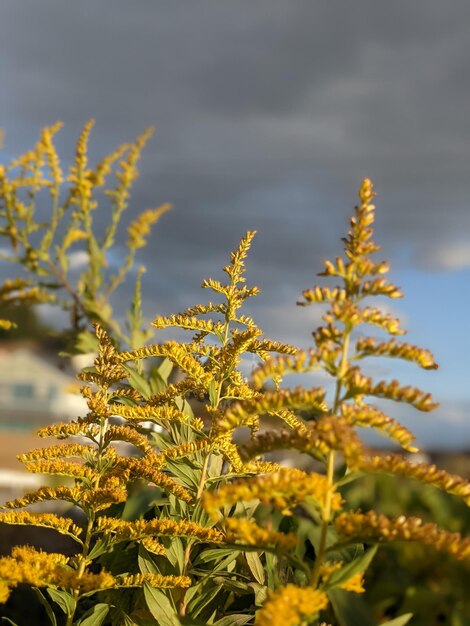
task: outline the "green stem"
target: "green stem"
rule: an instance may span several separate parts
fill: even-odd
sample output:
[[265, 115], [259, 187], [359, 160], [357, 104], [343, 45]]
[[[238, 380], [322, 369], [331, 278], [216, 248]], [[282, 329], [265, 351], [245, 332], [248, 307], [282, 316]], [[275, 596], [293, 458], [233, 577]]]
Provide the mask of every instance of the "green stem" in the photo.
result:
[[[77, 571], [77, 587], [73, 590], [74, 606], [73, 612], [67, 618], [66, 626], [72, 626], [80, 596], [79, 582], [84, 574], [88, 561], [88, 556], [90, 549], [96, 517], [96, 512], [92, 509], [88, 511], [88, 519], [82, 553], [79, 557]], [[107, 418], [101, 418], [100, 423], [100, 429], [99, 438], [96, 461], [97, 468], [101, 471], [101, 458], [106, 446], [104, 440], [107, 427]], [[100, 477], [98, 475], [93, 488], [99, 488]]]
[[[207, 475], [211, 454], [209, 451], [204, 459], [201, 471], [201, 475], [196, 494], [196, 504], [200, 501], [206, 484]], [[193, 543], [189, 539], [184, 552], [184, 562], [182, 575], [187, 575], [189, 568]], [[223, 380], [222, 376], [218, 382], [214, 403], [214, 408], [217, 408], [219, 404], [222, 391]], [[225, 346], [228, 340], [230, 320], [226, 319], [224, 329], [222, 345]], [[183, 617], [186, 615], [187, 604], [183, 597], [179, 609], [179, 615]]]
[[[334, 473], [335, 451], [330, 449], [327, 459], [327, 468], [326, 475], [328, 483], [328, 490], [325, 499], [325, 503], [322, 509], [322, 520], [320, 537], [318, 550], [316, 556], [314, 568], [312, 572], [311, 583], [313, 587], [317, 586], [320, 573], [320, 569], [324, 558], [327, 546], [327, 538], [328, 528], [331, 521], [332, 511], [332, 501], [334, 482]], [[343, 347], [340, 365], [338, 370], [335, 394], [332, 412], [335, 416], [339, 408], [342, 386], [342, 381], [347, 369], [351, 329], [346, 326], [343, 336]]]

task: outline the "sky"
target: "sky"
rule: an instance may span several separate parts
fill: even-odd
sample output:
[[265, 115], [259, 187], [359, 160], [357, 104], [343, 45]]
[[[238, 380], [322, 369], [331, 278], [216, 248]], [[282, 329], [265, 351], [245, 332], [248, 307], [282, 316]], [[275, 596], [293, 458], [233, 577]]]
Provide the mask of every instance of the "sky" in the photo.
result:
[[370, 176], [377, 190], [376, 240], [392, 266], [391, 279], [403, 288], [407, 298], [393, 302], [393, 309], [409, 330], [408, 341], [431, 348], [441, 368], [435, 372], [415, 372], [394, 362], [377, 364], [388, 377], [399, 376], [432, 391], [442, 406], [433, 414], [414, 414], [412, 409], [398, 407], [398, 415], [415, 430], [421, 445], [459, 447], [470, 446], [470, 326], [470, 4], [465, 0], [426, 0], [383, 2], [372, 0], [260, 0], [248, 3], [241, 0], [99, 0], [1, 0], [0, 5], [0, 125], [6, 132], [3, 160], [31, 147], [42, 127], [61, 119], [65, 124], [57, 143], [65, 162], [86, 119], [96, 118], [90, 152], [97, 159], [153, 124], [157, 133], [146, 149], [128, 217], [169, 200], [175, 208], [158, 223], [149, 246], [139, 259], [146, 264], [145, 307], [148, 318], [181, 310], [208, 297], [199, 287], [203, 277], [217, 276], [245, 230], [258, 230], [248, 264], [248, 278], [263, 289], [251, 311], [270, 337], [308, 347], [311, 331], [319, 321], [319, 311], [295, 307], [300, 292], [314, 284], [323, 260], [339, 254], [361, 180]]

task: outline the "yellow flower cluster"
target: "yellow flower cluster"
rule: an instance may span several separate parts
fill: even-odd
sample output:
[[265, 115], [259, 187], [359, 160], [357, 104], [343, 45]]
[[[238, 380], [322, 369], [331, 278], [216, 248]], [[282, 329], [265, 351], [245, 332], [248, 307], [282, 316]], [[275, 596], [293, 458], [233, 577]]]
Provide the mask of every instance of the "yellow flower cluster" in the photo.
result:
[[348, 392], [348, 397], [353, 397], [359, 395], [367, 395], [407, 403], [419, 410], [426, 412], [434, 410], [438, 406], [433, 400], [431, 394], [424, 392], [417, 388], [410, 386], [401, 386], [398, 380], [393, 380], [390, 382], [381, 381], [378, 383], [374, 384], [371, 378], [363, 375], [358, 368], [354, 368], [349, 371], [344, 381]]
[[160, 555], [165, 555], [166, 551], [165, 547], [159, 541], [152, 537], [145, 537], [141, 542], [145, 549], [153, 554]]
[[352, 425], [363, 427], [375, 428], [382, 432], [398, 443], [409, 452], [416, 452], [419, 450], [413, 444], [415, 438], [414, 434], [396, 420], [385, 414], [377, 408], [360, 403], [352, 404], [342, 403], [340, 410], [343, 417]]
[[319, 506], [323, 506], [328, 495], [331, 495], [331, 503], [333, 510], [340, 510], [342, 499], [338, 493], [328, 494], [333, 488], [329, 485], [326, 476], [315, 473], [308, 474], [298, 469], [281, 468], [277, 471], [266, 475], [242, 480], [220, 486], [217, 492], [209, 491], [205, 492], [202, 499], [203, 508], [215, 519], [219, 518], [218, 510], [228, 504], [232, 504], [243, 500], [247, 501], [258, 500], [263, 503], [279, 509], [288, 515], [294, 507], [306, 500], [311, 499], [315, 500]]
[[361, 464], [361, 469], [368, 472], [385, 472], [418, 480], [424, 483], [430, 484], [447, 492], [458, 496], [463, 499], [466, 504], [470, 506], [470, 482], [455, 474], [448, 473], [445, 470], [439, 469], [434, 465], [430, 465], [423, 463], [412, 463], [403, 457], [396, 454], [390, 454], [385, 456], [375, 456], [371, 458], [364, 458]]
[[[364, 572], [358, 572], [341, 584], [338, 587], [347, 591], [360, 594], [365, 592], [364, 583]], [[330, 579], [333, 573], [341, 569], [343, 564], [340, 562], [324, 562], [320, 567], [320, 574], [323, 584], [326, 584]]]
[[51, 460], [44, 459], [25, 463], [25, 469], [30, 472], [34, 473], [59, 475], [73, 477], [78, 480], [96, 481], [99, 477], [99, 473], [86, 465], [64, 461], [59, 459]]
[[42, 438], [50, 437], [54, 437], [58, 439], [65, 439], [71, 437], [88, 437], [93, 440], [98, 436], [100, 430], [98, 425], [89, 423], [81, 419], [76, 421], [72, 421], [65, 423], [56, 424], [41, 428], [37, 431], [37, 435]]
[[267, 391], [251, 399], [244, 400], [236, 403], [226, 411], [224, 417], [219, 422], [217, 426], [219, 430], [230, 430], [234, 428], [248, 424], [256, 417], [262, 415], [275, 415], [286, 409], [308, 410], [317, 414], [323, 414], [327, 412], [328, 407], [324, 399], [325, 393], [323, 389], [319, 388], [305, 389], [299, 387], [292, 390], [282, 389], [275, 391]]
[[224, 520], [226, 535], [226, 542], [230, 543], [261, 547], [274, 547], [280, 550], [287, 551], [296, 546], [297, 540], [294, 534], [286, 534], [266, 529], [259, 526], [254, 522], [245, 518], [237, 518], [229, 517]]
[[0, 513], [0, 523], [15, 525], [24, 525], [37, 526], [51, 528], [62, 534], [68, 535], [72, 537], [77, 541], [82, 529], [74, 523], [72, 519], [60, 517], [54, 514], [46, 513], [36, 513], [25, 511], [20, 512], [10, 512]]
[[101, 488], [91, 489], [83, 487], [68, 487], [60, 486], [55, 488], [49, 487], [41, 487], [37, 491], [26, 494], [23, 497], [8, 501], [3, 505], [7, 508], [18, 508], [25, 507], [40, 502], [59, 500], [67, 501], [86, 509], [90, 505], [97, 511], [107, 508], [112, 504], [123, 502], [127, 500], [127, 491], [125, 487], [116, 484]]
[[437, 365], [432, 354], [429, 350], [423, 349], [405, 342], [398, 342], [392, 339], [387, 342], [377, 342], [377, 340], [371, 337], [360, 337], [356, 343], [356, 356], [360, 358], [367, 356], [383, 356], [399, 358], [414, 362], [424, 369], [437, 369]]
[[158, 329], [164, 329], [170, 327], [179, 327], [188, 330], [202, 331], [209, 334], [219, 335], [223, 331], [224, 325], [220, 322], [215, 322], [210, 319], [201, 319], [194, 315], [177, 314], [167, 317], [157, 317], [151, 324]]
[[268, 453], [277, 450], [282, 450], [295, 449], [301, 452], [307, 453], [317, 458], [321, 459], [329, 452], [330, 448], [312, 426], [306, 431], [302, 431], [302, 434], [284, 429], [276, 431], [267, 431], [256, 435], [246, 443], [240, 446], [240, 454], [243, 460], [246, 461], [259, 455]]
[[261, 609], [256, 613], [255, 622], [255, 626], [300, 626], [305, 623], [306, 619], [312, 617], [318, 612], [327, 608], [328, 604], [328, 597], [324, 592], [307, 587], [303, 588], [297, 586], [293, 584], [288, 584], [274, 592], [269, 592], [267, 601]]
[[10, 594], [10, 590], [19, 584], [24, 583], [34, 586], [40, 587], [45, 586], [50, 584], [54, 585], [61, 573], [65, 571], [62, 567], [67, 564], [68, 558], [61, 554], [53, 553], [46, 553], [27, 546], [17, 546], [13, 548], [11, 556], [4, 557], [0, 558], [0, 603], [6, 602]]
[[335, 519], [335, 527], [342, 536], [352, 536], [365, 541], [372, 539], [387, 541], [415, 541], [431, 546], [437, 550], [447, 552], [458, 559], [470, 560], [470, 538], [463, 539], [459, 533], [452, 533], [439, 529], [434, 523], [424, 523], [420, 518], [401, 516], [395, 519], [390, 519], [373, 511], [365, 513], [342, 513]]
[[107, 428], [104, 439], [106, 445], [113, 441], [120, 441], [132, 444], [145, 455], [154, 453], [154, 448], [150, 445], [148, 437], [140, 433], [134, 428], [123, 425], [112, 425]]
[[167, 203], [157, 208], [147, 210], [142, 213], [129, 225], [128, 230], [129, 240], [128, 247], [133, 250], [146, 246], [147, 242], [147, 238], [151, 231], [151, 227], [156, 223], [157, 223], [161, 216], [167, 212], [172, 208], [171, 204]]
[[34, 449], [17, 457], [22, 463], [29, 463], [38, 461], [69, 458], [73, 457], [82, 458], [87, 458], [95, 449], [93, 446], [80, 444], [65, 444], [60, 445]]
[[147, 573], [143, 574], [141, 573], [127, 576], [119, 579], [117, 582], [117, 587], [139, 587], [148, 584], [153, 587], [160, 588], [185, 588], [190, 587], [192, 583], [191, 578], [184, 576], [179, 576], [155, 574]]
[[158, 467], [161, 467], [161, 461], [159, 456], [153, 454], [148, 456], [137, 459], [131, 458], [127, 459], [121, 458], [118, 470], [122, 477], [126, 477], [142, 478], [171, 493], [186, 502], [191, 502], [193, 498], [190, 492], [173, 479], [169, 474], [159, 470]]
[[266, 381], [271, 378], [276, 381], [280, 381], [287, 373], [302, 373], [309, 372], [319, 366], [318, 350], [311, 349], [307, 351], [298, 350], [294, 355], [271, 357], [253, 371], [252, 376], [253, 383], [256, 389], [261, 389]]
[[223, 541], [224, 536], [222, 532], [216, 529], [204, 527], [194, 522], [180, 521], [176, 521], [169, 519], [155, 519], [147, 521], [141, 520], [129, 522], [103, 516], [97, 519], [97, 530], [103, 532], [112, 533], [117, 541], [121, 541], [144, 538], [148, 536], [177, 537], [189, 537], [202, 541], [206, 541], [214, 543], [219, 543]]

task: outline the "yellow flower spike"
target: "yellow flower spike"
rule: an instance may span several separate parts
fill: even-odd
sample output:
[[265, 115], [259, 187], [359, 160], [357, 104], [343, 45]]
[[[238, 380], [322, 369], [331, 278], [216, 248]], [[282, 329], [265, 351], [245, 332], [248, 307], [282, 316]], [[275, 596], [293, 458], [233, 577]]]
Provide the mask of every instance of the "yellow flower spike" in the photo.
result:
[[224, 534], [219, 530], [202, 526], [194, 522], [180, 521], [169, 519], [138, 520], [133, 522], [129, 522], [108, 517], [103, 516], [98, 518], [97, 523], [97, 531], [109, 533], [115, 537], [116, 541], [135, 540], [139, 540], [148, 536], [153, 537], [188, 537], [202, 541], [207, 541], [213, 543], [221, 543], [224, 538]]
[[150, 403], [143, 405], [132, 406], [116, 403], [108, 403], [107, 407], [110, 415], [116, 415], [124, 418], [130, 422], [152, 421], [159, 422], [165, 421], [178, 422], [189, 422], [190, 416], [170, 405], [155, 406]]
[[286, 534], [269, 530], [259, 526], [253, 521], [243, 518], [226, 518], [224, 521], [226, 533], [225, 541], [230, 543], [254, 546], [262, 548], [271, 546], [283, 551], [288, 551], [297, 545], [297, 540], [294, 534]]
[[0, 603], [5, 602], [8, 598], [11, 589], [22, 583], [37, 587], [52, 586], [56, 585], [61, 574], [66, 571], [63, 567], [68, 561], [68, 557], [61, 554], [53, 553], [46, 553], [27, 546], [15, 546], [10, 556], [0, 558]]
[[18, 460], [24, 463], [46, 460], [62, 459], [74, 457], [81, 458], [86, 458], [95, 450], [94, 446], [79, 444], [65, 444], [35, 449], [17, 456]]
[[268, 358], [265, 363], [256, 368], [252, 374], [252, 379], [256, 389], [261, 389], [266, 381], [270, 378], [280, 380], [287, 374], [292, 373], [303, 373], [308, 372], [319, 367], [319, 363], [318, 354], [316, 350], [311, 349], [307, 351], [298, 351], [293, 355]]
[[373, 539], [386, 542], [397, 541], [416, 541], [430, 546], [439, 551], [447, 552], [460, 560], [470, 560], [470, 538], [462, 538], [459, 533], [453, 533], [439, 529], [434, 523], [424, 523], [420, 518], [401, 516], [395, 519], [390, 519], [373, 511], [365, 513], [342, 513], [335, 519], [335, 527], [339, 534], [346, 537], [351, 536], [365, 541]]
[[223, 324], [220, 322], [214, 322], [210, 320], [199, 319], [198, 317], [179, 314], [175, 315], [172, 315], [168, 317], [157, 317], [151, 324], [158, 329], [164, 329], [170, 327], [179, 327], [187, 330], [204, 331], [205, 333], [214, 334], [222, 332], [223, 328]]
[[145, 549], [153, 554], [160, 555], [166, 555], [166, 550], [163, 544], [158, 541], [152, 537], [146, 537], [139, 542], [144, 546]]
[[132, 250], [147, 246], [147, 238], [151, 231], [152, 226], [157, 223], [162, 215], [171, 210], [172, 206], [169, 202], [157, 208], [147, 210], [140, 214], [128, 227], [128, 234], [129, 238], [128, 243], [128, 247]]
[[302, 626], [305, 622], [305, 620], [318, 612], [327, 608], [328, 604], [328, 597], [323, 591], [315, 590], [309, 587], [300, 588], [293, 584], [288, 584], [274, 592], [268, 590], [268, 598], [263, 607], [257, 611], [255, 618], [255, 626]]
[[347, 389], [347, 397], [349, 398], [361, 395], [366, 395], [407, 403], [419, 410], [425, 412], [433, 410], [439, 405], [433, 401], [431, 394], [424, 392], [417, 388], [410, 386], [401, 386], [398, 380], [393, 380], [389, 382], [383, 381], [374, 384], [371, 378], [362, 374], [358, 368], [352, 368], [347, 374], [344, 379], [344, 383]]
[[141, 573], [128, 576], [118, 579], [116, 586], [117, 588], [132, 587], [140, 587], [146, 584], [156, 588], [187, 588], [191, 586], [192, 582], [188, 576], [175, 576], [169, 575], [165, 576], [160, 574], [143, 574]]
[[224, 270], [229, 276], [233, 284], [235, 284], [246, 281], [243, 275], [245, 272], [245, 268], [244, 261], [248, 254], [252, 241], [256, 234], [256, 231], [248, 231], [241, 240], [236, 250], [231, 253], [231, 264], [225, 267]]
[[309, 453], [316, 457], [321, 457], [329, 452], [330, 448], [309, 424], [310, 427], [308, 431], [301, 434], [283, 429], [276, 431], [269, 431], [258, 434], [248, 442], [240, 446], [239, 450], [241, 458], [246, 461], [260, 455], [279, 450], [295, 449], [301, 452]]
[[72, 477], [78, 480], [95, 481], [99, 478], [100, 474], [91, 468], [81, 464], [68, 462], [61, 460], [37, 460], [37, 461], [25, 463], [25, 469], [31, 473], [59, 475]]
[[[248, 501], [256, 500], [287, 512], [294, 508], [299, 504], [311, 498], [315, 500], [320, 506], [324, 506], [325, 500], [331, 489], [325, 476], [314, 473], [308, 474], [300, 470], [287, 468], [282, 468], [275, 472], [262, 476], [245, 479], [228, 484], [221, 485], [217, 492], [208, 491], [203, 495], [202, 502], [204, 509], [213, 516], [226, 504], [233, 504], [242, 500]], [[334, 492], [331, 497], [333, 510], [339, 510], [342, 502], [340, 494]]]
[[465, 503], [470, 507], [470, 482], [460, 476], [446, 472], [445, 470], [439, 469], [434, 465], [429, 465], [425, 463], [413, 463], [398, 454], [389, 454], [385, 456], [376, 456], [369, 458], [364, 458], [360, 464], [360, 468], [368, 472], [383, 472], [401, 476], [417, 480], [424, 483], [432, 485], [448, 493], [462, 498]]
[[438, 366], [429, 350], [423, 349], [405, 342], [398, 342], [392, 339], [387, 342], [377, 342], [374, 338], [368, 337], [360, 337], [356, 343], [356, 358], [362, 358], [368, 356], [383, 356], [399, 358], [410, 361], [415, 363], [424, 369], [437, 369]]
[[123, 486], [111, 485], [108, 487], [89, 489], [78, 487], [71, 488], [60, 486], [55, 488], [49, 487], [41, 487], [37, 491], [26, 494], [20, 498], [7, 501], [3, 506], [10, 509], [21, 508], [40, 502], [59, 500], [67, 501], [77, 505], [83, 508], [89, 505], [93, 506], [96, 511], [105, 509], [112, 504], [123, 502], [127, 500], [127, 491]]
[[341, 406], [341, 415], [353, 426], [375, 428], [400, 444], [403, 448], [409, 452], [416, 452], [419, 450], [412, 444], [415, 440], [414, 434], [396, 420], [390, 417], [375, 407], [359, 404], [352, 405], [344, 402]]
[[154, 454], [154, 449], [149, 442], [148, 437], [140, 433], [134, 428], [123, 425], [118, 426], [112, 425], [107, 428], [105, 436], [105, 443], [108, 444], [112, 441], [120, 441], [132, 444], [139, 450], [145, 454]]
[[[341, 589], [359, 594], [365, 592], [364, 583], [364, 572], [359, 572], [338, 586]], [[342, 562], [330, 562], [326, 561], [320, 567], [320, 574], [323, 584], [327, 583], [333, 573], [342, 567]]]
[[362, 310], [358, 312], [359, 319], [360, 323], [367, 323], [378, 327], [390, 334], [395, 335], [401, 335], [406, 334], [406, 331], [400, 328], [400, 319], [394, 318], [389, 314], [384, 313], [379, 309], [367, 306]]
[[304, 389], [299, 387], [293, 390], [282, 389], [277, 391], [267, 391], [251, 399], [241, 401], [231, 406], [217, 425], [218, 430], [229, 430], [244, 425], [249, 424], [251, 419], [256, 416], [271, 414], [275, 414], [286, 409], [305, 409], [319, 414], [326, 413], [328, 409], [327, 405], [324, 399], [325, 395], [325, 391], [320, 388]]
[[93, 423], [89, 423], [84, 420], [78, 420], [65, 423], [61, 423], [41, 428], [37, 431], [37, 435], [42, 438], [49, 437], [54, 437], [58, 439], [65, 439], [69, 437], [88, 437], [92, 439], [96, 438], [99, 434], [99, 426]]
[[79, 526], [74, 523], [72, 519], [67, 518], [47, 513], [35, 513], [26, 511], [20, 512], [8, 512], [0, 513], [0, 523], [15, 525], [25, 525], [51, 528], [62, 534], [73, 537], [76, 541], [80, 541], [79, 536], [83, 530]]
[[167, 474], [156, 468], [162, 465], [162, 457], [155, 455], [150, 455], [139, 459], [121, 459], [121, 467], [119, 469], [120, 473], [123, 469], [129, 471], [132, 477], [138, 478], [142, 478], [152, 483], [166, 491], [168, 491], [186, 502], [191, 502], [193, 498], [189, 491], [183, 487]]

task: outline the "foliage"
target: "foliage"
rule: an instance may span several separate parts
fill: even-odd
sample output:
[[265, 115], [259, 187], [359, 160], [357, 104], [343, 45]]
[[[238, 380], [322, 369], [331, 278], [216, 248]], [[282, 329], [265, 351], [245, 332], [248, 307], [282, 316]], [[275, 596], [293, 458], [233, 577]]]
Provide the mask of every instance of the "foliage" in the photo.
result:
[[[389, 545], [386, 549], [379, 551], [367, 573], [365, 600], [373, 607], [376, 614], [384, 618], [410, 612], [414, 614], [412, 626], [438, 626], [445, 623], [454, 626], [468, 626], [470, 613], [470, 598], [467, 592], [467, 584], [470, 574], [470, 563], [466, 561], [457, 561], [451, 557], [437, 552], [417, 543], [398, 543]], [[432, 487], [409, 482], [385, 475], [369, 475], [359, 482], [350, 483], [343, 488], [343, 495], [351, 508], [375, 508], [390, 516], [398, 516], [403, 510], [415, 516], [433, 519], [447, 529], [468, 535], [470, 531], [470, 510], [462, 501]]]
[[[138, 176], [137, 166], [142, 150], [153, 132], [150, 128], [132, 143], [123, 144], [93, 167], [89, 165], [88, 152], [89, 136], [95, 121], [89, 120], [78, 139], [73, 162], [65, 175], [53, 138], [62, 127], [61, 123], [45, 128], [33, 149], [26, 152], [7, 165], [0, 165], [0, 217], [2, 221], [0, 231], [11, 251], [2, 253], [1, 258], [23, 268], [23, 275], [6, 281], [0, 287], [0, 305], [20, 302], [58, 304], [70, 313], [74, 339], [85, 330], [90, 321], [98, 321], [106, 328], [111, 328], [116, 339], [130, 341], [114, 316], [111, 304], [111, 296], [122, 283], [132, 268], [137, 250], [145, 245], [152, 226], [172, 206], [168, 204], [141, 213], [127, 228], [126, 254], [116, 250], [116, 238], [123, 215], [129, 205], [131, 187]], [[13, 325], [9, 319], [2, 319], [0, 327], [8, 329]], [[50, 216], [44, 216], [44, 205], [49, 200], [51, 204]], [[102, 233], [95, 217], [97, 212], [105, 225]], [[115, 184], [106, 183], [114, 170]], [[107, 216], [101, 215], [101, 211], [107, 211]]]
[[[73, 558], [19, 546], [0, 561], [0, 596], [5, 602], [14, 586], [25, 584], [35, 587], [53, 625], [58, 624], [57, 611], [62, 611], [66, 626], [111, 624], [177, 626], [186, 624], [284, 626], [327, 623], [345, 626], [376, 624], [371, 608], [363, 599], [365, 574], [380, 544], [414, 541], [462, 560], [470, 560], [470, 540], [418, 517], [351, 510], [345, 501], [346, 485], [376, 472], [419, 481], [470, 503], [470, 486], [466, 480], [426, 464], [414, 464], [400, 454], [370, 455], [356, 432], [360, 428], [376, 428], [411, 454], [416, 451], [413, 434], [366, 399], [373, 398], [403, 402], [423, 412], [436, 407], [429, 394], [396, 381], [375, 381], [360, 370], [362, 360], [380, 356], [406, 359], [425, 369], [437, 368], [431, 353], [395, 338], [404, 333], [397, 319], [363, 302], [372, 297], [401, 298], [401, 291], [385, 278], [389, 264], [371, 260], [378, 247], [372, 240], [374, 216], [372, 183], [365, 179], [359, 193], [360, 200], [346, 238], [344, 256], [326, 262], [323, 275], [339, 282], [335, 287], [315, 286], [303, 292], [301, 304], [326, 303], [325, 324], [314, 332], [314, 347], [306, 352], [264, 337], [258, 325], [241, 310], [246, 300], [257, 295], [258, 289], [246, 285], [245, 261], [255, 233], [245, 234], [224, 269], [228, 280], [205, 279], [201, 286], [211, 292], [214, 299], [152, 322], [155, 329], [179, 328], [188, 332], [188, 341], [142, 344], [142, 334], [125, 337], [106, 307], [107, 296], [124, 274], [106, 279], [105, 253], [114, 242], [115, 231], [128, 197], [128, 181], [136, 176], [135, 161], [146, 137], [139, 139], [122, 162], [118, 190], [111, 194], [114, 210], [106, 235], [99, 242], [93, 233], [91, 217], [96, 206], [90, 194], [120, 152], [102, 161], [108, 165], [87, 170], [86, 146], [89, 124], [81, 137], [69, 179], [73, 186], [64, 207], [58, 203], [60, 177], [55, 168], [47, 132], [35, 154], [15, 164], [27, 171], [19, 177], [21, 188], [40, 169], [34, 160], [48, 159], [53, 183], [47, 183], [55, 207], [38, 249], [28, 242], [34, 223], [4, 174], [2, 200], [6, 225], [2, 232], [26, 252], [17, 258], [35, 277], [42, 264], [57, 278], [52, 266], [66, 272], [69, 238], [86, 241], [90, 264], [72, 290], [71, 306], [76, 330], [93, 321], [98, 347], [94, 365], [81, 371], [82, 390], [90, 412], [74, 421], [41, 429], [39, 435], [66, 441], [20, 456], [28, 471], [66, 477], [66, 483], [40, 489], [8, 503], [0, 518], [6, 524], [45, 526], [72, 538], [78, 546]], [[322, 472], [284, 468], [266, 459], [270, 451], [296, 449], [325, 466]], [[320, 387], [280, 387], [284, 375], [318, 370], [332, 377], [332, 393]], [[83, 525], [50, 513], [29, 511], [30, 504], [65, 501], [82, 511]], [[127, 272], [158, 211], [139, 219], [130, 230], [129, 256], [121, 271]], [[51, 261], [49, 250], [58, 223], [71, 204], [73, 219]], [[240, 369], [246, 354], [254, 355], [260, 362], [249, 383]], [[359, 331], [366, 324], [393, 337], [386, 341], [362, 335]], [[141, 321], [139, 288], [132, 309], [134, 330]], [[392, 626], [408, 623], [412, 615], [405, 613], [388, 622]], [[128, 455], [122, 444], [129, 444], [136, 454]], [[178, 370], [178, 378], [169, 381], [171, 370]], [[123, 338], [131, 349], [119, 345]]]

